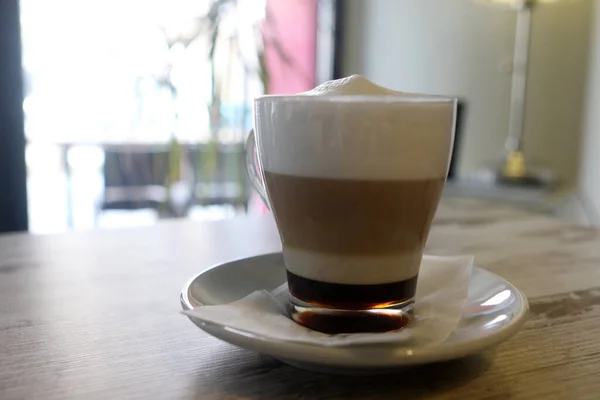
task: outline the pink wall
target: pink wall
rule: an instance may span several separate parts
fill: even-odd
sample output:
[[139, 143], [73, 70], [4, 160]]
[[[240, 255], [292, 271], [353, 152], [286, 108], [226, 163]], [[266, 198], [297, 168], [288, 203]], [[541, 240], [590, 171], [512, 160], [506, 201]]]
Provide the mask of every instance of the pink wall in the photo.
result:
[[[267, 11], [272, 22], [265, 25], [265, 40], [268, 41], [272, 38], [276, 38], [284, 50], [285, 54], [289, 57], [291, 65], [287, 65], [274, 50], [272, 45], [267, 44], [265, 52], [270, 75], [270, 81], [269, 94], [293, 94], [311, 89], [315, 86], [316, 76], [316, 47], [317, 25], [317, 0], [267, 0]], [[256, 194], [250, 200], [250, 209], [260, 213], [268, 213], [268, 209]]]
[[267, 11], [271, 21], [267, 26], [265, 32], [267, 38], [277, 38], [289, 57], [292, 65], [286, 65], [275, 51], [272, 46], [267, 45], [266, 52], [266, 57], [270, 72], [270, 94], [291, 94], [312, 89], [315, 85], [316, 42], [317, 30], [317, 0], [267, 0]]

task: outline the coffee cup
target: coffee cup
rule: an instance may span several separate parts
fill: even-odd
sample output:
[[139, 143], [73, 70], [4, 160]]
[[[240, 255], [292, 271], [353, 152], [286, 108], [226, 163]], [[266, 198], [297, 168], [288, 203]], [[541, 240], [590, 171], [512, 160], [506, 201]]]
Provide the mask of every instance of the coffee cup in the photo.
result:
[[419, 269], [433, 218], [438, 206], [448, 171], [453, 141], [456, 112], [456, 98], [401, 93], [378, 87], [360, 76], [330, 83], [324, 89], [291, 96], [270, 95], [257, 98], [254, 103], [254, 130], [249, 136], [246, 148], [248, 169], [251, 181], [272, 212], [281, 238], [290, 295], [290, 312], [295, 321], [310, 328], [331, 333], [385, 331], [401, 328], [411, 319]]

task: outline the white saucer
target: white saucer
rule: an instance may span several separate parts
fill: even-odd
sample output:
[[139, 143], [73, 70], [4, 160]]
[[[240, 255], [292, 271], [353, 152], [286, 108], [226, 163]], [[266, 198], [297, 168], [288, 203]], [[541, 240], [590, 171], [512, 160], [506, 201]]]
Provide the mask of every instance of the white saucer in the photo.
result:
[[[505, 341], [519, 330], [525, 321], [528, 308], [527, 299], [520, 291], [507, 281], [488, 271], [473, 267], [468, 300], [460, 323], [456, 331], [443, 343], [422, 347], [411, 347], [393, 344], [364, 344], [346, 347], [325, 347], [317, 345], [276, 341], [221, 325], [206, 323], [190, 318], [198, 327], [215, 337], [234, 345], [274, 357], [297, 367], [328, 372], [373, 372], [383, 369], [455, 359], [474, 354]], [[181, 303], [184, 311], [202, 305], [216, 305], [229, 303], [240, 299], [259, 289], [274, 290], [286, 281], [286, 276], [281, 253], [272, 253], [233, 261], [214, 266], [191, 279], [184, 287], [181, 294]]]

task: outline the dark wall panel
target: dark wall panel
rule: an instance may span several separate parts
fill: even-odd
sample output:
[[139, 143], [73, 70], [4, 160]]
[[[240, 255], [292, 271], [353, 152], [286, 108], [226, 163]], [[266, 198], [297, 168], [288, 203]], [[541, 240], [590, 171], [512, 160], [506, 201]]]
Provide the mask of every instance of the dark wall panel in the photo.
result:
[[6, 232], [27, 230], [28, 223], [27, 216], [27, 206], [24, 125], [22, 105], [23, 99], [19, 13], [19, 0], [0, 0], [0, 232]]

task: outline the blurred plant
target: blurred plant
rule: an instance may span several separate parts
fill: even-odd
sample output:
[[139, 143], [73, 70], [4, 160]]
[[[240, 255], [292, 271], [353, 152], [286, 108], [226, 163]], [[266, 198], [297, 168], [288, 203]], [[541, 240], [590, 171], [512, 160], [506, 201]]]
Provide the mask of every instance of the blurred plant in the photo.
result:
[[[200, 161], [197, 167], [197, 175], [205, 182], [209, 182], [217, 173], [219, 162], [219, 133], [222, 127], [222, 102], [232, 63], [236, 61], [242, 61], [244, 71], [247, 76], [255, 75], [260, 81], [264, 93], [268, 93], [271, 75], [266, 57], [266, 50], [271, 49], [284, 65], [294, 68], [294, 62], [277, 39], [277, 27], [266, 6], [256, 16], [249, 12], [249, 7], [256, 11], [257, 0], [211, 0], [208, 12], [202, 16], [191, 18], [186, 26], [172, 30], [162, 28], [170, 52], [176, 46], [186, 49], [193, 43], [199, 40], [205, 40], [208, 45], [207, 57], [210, 64], [211, 78], [211, 99], [208, 105], [210, 140], [206, 145], [199, 147], [196, 159]], [[166, 184], [171, 198], [170, 188], [183, 178], [181, 166], [185, 152], [172, 131], [171, 136], [171, 159], [170, 168]], [[177, 88], [171, 80], [171, 71], [174, 64], [169, 64], [155, 80], [159, 86], [168, 89], [174, 101], [177, 97]], [[255, 54], [245, 54], [239, 42], [253, 39]], [[238, 174], [238, 184], [245, 186], [246, 180], [244, 172]], [[220, 63], [226, 64], [226, 68], [219, 68]], [[243, 165], [233, 170], [243, 169]], [[243, 121], [240, 128], [244, 130]]]

